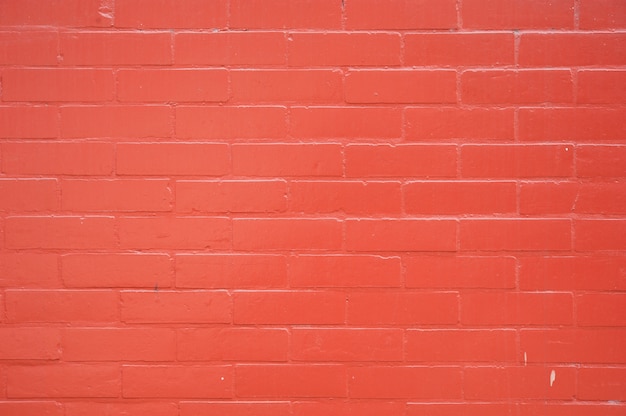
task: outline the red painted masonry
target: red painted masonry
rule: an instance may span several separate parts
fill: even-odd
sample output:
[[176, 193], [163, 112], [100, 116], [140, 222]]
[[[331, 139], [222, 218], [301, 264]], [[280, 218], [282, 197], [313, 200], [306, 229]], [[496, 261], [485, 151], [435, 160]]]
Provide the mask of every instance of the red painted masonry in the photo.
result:
[[0, 0], [0, 416], [195, 416], [213, 414], [236, 416], [623, 416], [626, 411], [626, 8], [625, 0]]

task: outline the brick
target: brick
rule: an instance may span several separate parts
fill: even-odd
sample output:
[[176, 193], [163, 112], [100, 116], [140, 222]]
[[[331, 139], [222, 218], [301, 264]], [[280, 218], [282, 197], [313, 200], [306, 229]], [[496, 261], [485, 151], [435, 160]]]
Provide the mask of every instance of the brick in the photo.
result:
[[517, 194], [515, 182], [496, 182], [452, 181], [448, 182], [440, 181], [412, 182], [403, 186], [404, 202], [406, 212], [413, 214], [477, 214], [512, 213], [517, 211]]
[[413, 34], [409, 33], [404, 36], [405, 43], [404, 58], [406, 65], [417, 66], [426, 66], [431, 65], [448, 67], [471, 66], [514, 65], [514, 37], [512, 33], [466, 33], [425, 33]]
[[61, 142], [48, 142], [42, 143], [26, 142], [2, 143], [2, 168], [5, 173], [14, 174], [27, 174], [82, 175], [108, 175], [112, 173], [114, 162], [114, 148], [111, 143], [85, 142], [81, 143]]
[[472, 178], [532, 178], [555, 177], [569, 177], [573, 175], [573, 168], [574, 150], [572, 145], [541, 145], [465, 145], [461, 147], [461, 173], [463, 177]]
[[10, 211], [25, 212], [32, 211], [36, 212], [49, 211], [53, 211], [59, 208], [59, 195], [57, 189], [58, 184], [56, 180], [50, 179], [0, 179], [0, 194], [4, 195], [0, 203], [0, 211]]
[[626, 128], [620, 122], [626, 115], [626, 111], [619, 109], [595, 108], [551, 108], [549, 109], [520, 109], [519, 118], [519, 135], [521, 141], [543, 141], [570, 140], [578, 142], [591, 142], [620, 140], [626, 132]]
[[292, 137], [301, 138], [326, 139], [331, 138], [339, 139], [348, 138], [392, 138], [401, 136], [402, 118], [401, 111], [396, 108], [376, 107], [293, 107], [290, 112], [290, 133]]
[[464, 0], [462, 11], [463, 28], [474, 29], [574, 29], [574, 0]]
[[289, 282], [291, 287], [306, 287], [310, 288], [325, 287], [397, 287], [401, 286], [401, 266], [400, 259], [396, 257], [389, 257], [358, 255], [301, 255], [289, 257]]
[[116, 173], [123, 175], [153, 175], [157, 176], [172, 175], [189, 175], [218, 176], [226, 174], [230, 171], [230, 152], [227, 144], [207, 143], [122, 143], [117, 145], [117, 158]]
[[182, 254], [176, 256], [176, 286], [180, 288], [227, 288], [231, 289], [246, 288], [278, 288], [285, 287], [287, 282], [287, 263], [284, 256], [278, 255], [243, 254]]
[[455, 416], [461, 414], [467, 416], [517, 416], [517, 405], [510, 403], [480, 403], [464, 402], [462, 403], [407, 403], [406, 416], [417, 416], [421, 415], [436, 416]]
[[64, 407], [59, 403], [52, 401], [0, 401], [0, 413], [6, 416], [65, 416]]
[[195, 107], [178, 106], [176, 110], [176, 136], [180, 138], [205, 139], [249, 139], [253, 138], [270, 139], [281, 139], [287, 134], [287, 115], [286, 108], [277, 106], [269, 107], [252, 106], [246, 107], [213, 107], [209, 106]]
[[619, 293], [604, 294], [592, 293], [588, 293], [575, 296], [576, 312], [577, 322], [579, 326], [588, 327], [590, 326], [597, 327], [611, 326], [622, 327], [626, 326], [626, 296]]
[[390, 415], [400, 415], [404, 414], [405, 403], [398, 402], [350, 400], [344, 401], [332, 400], [334, 401], [307, 402], [303, 401], [293, 402], [292, 405], [294, 416], [314, 416], [322, 414], [326, 416], [367, 416]]
[[339, 250], [342, 245], [342, 223], [336, 219], [298, 218], [285, 219], [265, 218], [239, 218], [233, 220], [233, 248], [237, 250]]
[[372, 398], [409, 399], [460, 399], [462, 395], [462, 386], [461, 369], [454, 367], [419, 367], [407, 366], [397, 367], [370, 366], [366, 367], [352, 367], [348, 371], [350, 397], [367, 399]]
[[307, 67], [326, 66], [396, 66], [400, 65], [401, 40], [399, 34], [383, 33], [355, 33], [326, 32], [322, 33], [296, 33], [290, 34], [288, 46], [288, 65], [293, 66]]
[[345, 295], [339, 292], [319, 291], [243, 291], [234, 293], [234, 324], [299, 324], [303, 325], [326, 324], [343, 324], [345, 320], [345, 311], [346, 299]]
[[289, 333], [284, 329], [231, 328], [199, 328], [195, 329], [183, 329], [178, 332], [177, 343], [178, 352], [176, 357], [180, 361], [287, 361], [289, 342]]
[[486, 71], [466, 71], [461, 74], [461, 99], [462, 103], [479, 104], [508, 104], [512, 103], [521, 104], [566, 103], [573, 103], [573, 84], [571, 72], [563, 70], [525, 70], [521, 71], [511, 70], [490, 70]]
[[456, 324], [458, 320], [458, 297], [456, 293], [448, 292], [431, 292], [427, 293], [409, 292], [356, 292], [348, 295], [348, 323], [360, 325], [375, 325], [414, 326], [438, 324], [442, 325], [449, 324]]
[[174, 38], [175, 46], [175, 63], [181, 65], [206, 65], [225, 66], [240, 65], [244, 66], [281, 65], [287, 64], [287, 44], [286, 35], [281, 32], [260, 32], [256, 31], [248, 32], [236, 32], [192, 33], [176, 33]]
[[626, 362], [626, 332], [623, 328], [617, 329], [523, 329], [520, 333], [520, 350], [525, 358], [529, 363], [535, 363], [543, 365], [547, 363], [558, 363], [613, 364]]
[[54, 32], [27, 30], [13, 32], [0, 32], [0, 64], [5, 65], [57, 65], [57, 55], [58, 33]]
[[0, 26], [20, 26], [29, 25], [83, 27], [107, 27], [112, 25], [112, 10], [98, 0], [53, 0], [43, 3], [36, 0], [6, 0], [0, 6]]
[[161, 401], [157, 403], [131, 403], [127, 402], [121, 403], [106, 403], [84, 402], [68, 402], [64, 403], [65, 411], [65, 416], [78, 416], [87, 414], [93, 416], [125, 415], [134, 414], [148, 414], [152, 416], [178, 416], [178, 407], [176, 403], [170, 403]]
[[8, 290], [5, 293], [5, 301], [8, 321], [13, 323], [30, 322], [44, 322], [49, 323], [53, 322], [66, 323], [89, 322], [115, 322], [119, 320], [119, 296], [116, 292], [107, 290]]
[[381, 3], [375, 0], [365, 0], [367, 1], [348, 2], [345, 9], [346, 29], [371, 29], [375, 30], [386, 29], [452, 29], [457, 28], [457, 19], [456, 4], [454, 0], [392, 0], [385, 3]]
[[124, 398], [204, 398], [231, 398], [233, 394], [233, 370], [231, 366], [210, 365], [196, 366], [162, 365], [124, 365], [122, 369], [122, 390]]
[[166, 291], [154, 290], [152, 291], [123, 291], [121, 295], [122, 306], [121, 311], [122, 321], [128, 323], [230, 323], [232, 319], [232, 305], [231, 296], [225, 291]]
[[76, 211], [85, 211], [89, 212], [110, 211], [138, 212], [147, 211], [153, 212], [158, 211], [170, 211], [172, 195], [169, 186], [169, 181], [163, 180], [152, 180], [142, 179], [140, 180], [64, 180], [61, 184], [61, 203], [63, 210]]
[[338, 0], [230, 0], [230, 28], [239, 29], [340, 29], [342, 25], [342, 3]]
[[399, 214], [401, 210], [401, 191], [399, 182], [384, 182], [370, 181], [366, 182], [356, 181], [296, 181], [290, 183], [289, 189], [290, 203], [290, 210], [295, 212], [314, 213], [328, 213], [341, 212], [349, 214]]
[[574, 416], [619, 416], [623, 411], [623, 407], [612, 404], [605, 404], [601, 403], [593, 404], [585, 404], [563, 402], [556, 404], [539, 403], [529, 404], [519, 404], [519, 416], [557, 416], [566, 412], [567, 415]]
[[530, 33], [521, 35], [519, 50], [519, 63], [522, 67], [535, 66], [601, 66], [622, 65], [626, 64], [626, 59], [623, 54], [620, 54], [626, 35], [622, 33]]
[[576, 166], [577, 176], [582, 177], [626, 177], [626, 146], [606, 146], [584, 145], [576, 148]]
[[110, 217], [52, 217], [10, 217], [6, 219], [5, 226], [6, 247], [21, 249], [27, 248], [50, 249], [109, 249], [117, 245], [114, 227], [114, 219]]
[[120, 367], [116, 364], [63, 364], [51, 365], [19, 366], [10, 366], [7, 371], [8, 381], [8, 398], [45, 398], [49, 397], [70, 398], [95, 398], [118, 397], [120, 390]]
[[456, 251], [456, 241], [457, 225], [456, 221], [441, 220], [399, 219], [374, 220], [364, 219], [346, 220], [346, 248], [350, 251]]
[[578, 371], [578, 383], [577, 398], [581, 400], [608, 400], [612, 401], [623, 400], [626, 398], [626, 369], [622, 368], [580, 368]]
[[37, 288], [58, 287], [59, 283], [58, 260], [57, 255], [50, 253], [2, 253], [0, 256], [0, 287], [8, 287], [23, 288], [28, 287]]
[[228, 11], [228, 1], [220, 0], [208, 2], [200, 0], [161, 0], [157, 1], [147, 0], [120, 0], [115, 2], [115, 26], [125, 28], [151, 29], [160, 28], [166, 29], [177, 28], [203, 28], [223, 29], [227, 27]]
[[503, 292], [495, 293], [465, 293], [461, 295], [460, 305], [461, 309], [461, 323], [465, 325], [486, 326], [515, 325], [531, 326], [542, 325], [571, 325], [573, 321], [573, 301], [570, 293]]
[[[574, 396], [576, 388], [576, 369], [571, 367], [523, 366], [525, 367], [466, 367], [464, 374], [464, 392], [466, 400], [530, 399], [555, 400], [571, 400]], [[556, 377], [551, 383], [551, 373]]]
[[143, 105], [139, 106], [121, 105], [113, 106], [69, 106], [61, 108], [61, 136], [65, 138], [88, 138], [92, 137], [117, 138], [142, 138], [169, 137], [171, 133], [170, 108], [166, 106], [151, 106]]
[[181, 212], [216, 212], [220, 213], [227, 212], [247, 213], [256, 212], [285, 212], [287, 204], [287, 182], [280, 180], [257, 180], [251, 181], [237, 180], [227, 181], [177, 181], [176, 186], [176, 211]]
[[405, 357], [408, 361], [429, 363], [434, 362], [457, 362], [461, 363], [482, 362], [488, 362], [492, 364], [498, 362], [513, 362], [517, 360], [516, 346], [517, 342], [517, 333], [513, 330], [407, 330], [406, 335]]
[[481, 140], [514, 140], [514, 109], [488, 108], [462, 108], [437, 106], [425, 108], [406, 108], [405, 113], [405, 135], [408, 140], [441, 140], [446, 141], [457, 138], [464, 141]]
[[574, 249], [578, 251], [615, 250], [623, 250], [626, 246], [626, 221], [618, 219], [595, 220], [591, 219], [585, 220], [582, 219], [574, 221], [575, 235]]
[[230, 72], [232, 87], [232, 100], [236, 102], [251, 103], [277, 103], [292, 102], [301, 103], [305, 102], [320, 103], [334, 103], [343, 102], [343, 76], [340, 70], [269, 70], [252, 69], [254, 70], [235, 70]]
[[52, 106], [31, 106], [27, 107], [23, 106], [0, 107], [0, 134], [3, 138], [32, 139], [57, 138], [59, 133], [58, 109]]
[[578, 80], [577, 83], [577, 102], [581, 103], [598, 104], [619, 104], [625, 102], [626, 88], [626, 71], [612, 70], [584, 70], [577, 73]]
[[468, 251], [480, 250], [489, 251], [519, 251], [570, 250], [572, 245], [571, 220], [561, 219], [479, 219], [473, 220], [469, 219], [460, 221], [460, 242], [461, 250]]
[[175, 332], [170, 329], [150, 328], [146, 329], [132, 328], [68, 328], [64, 330], [63, 343], [63, 361], [167, 361], [174, 360], [176, 355], [176, 339]]
[[58, 360], [61, 355], [61, 334], [59, 330], [55, 328], [0, 328], [0, 337], [4, 340], [0, 346], [0, 359], [5, 360]]
[[447, 256], [411, 256], [402, 258], [405, 271], [405, 287], [426, 288], [438, 288], [442, 289], [453, 288], [514, 288], [516, 283], [516, 263], [514, 258], [505, 256], [491, 257]]
[[233, 171], [234, 175], [258, 176], [275, 176], [279, 177], [290, 176], [341, 176], [343, 162], [341, 145], [336, 144], [236, 144], [232, 146], [233, 162]]
[[131, 288], [136, 287], [142, 287], [149, 288], [170, 286], [171, 277], [169, 256], [162, 254], [141, 253], [137, 254], [83, 254], [73, 253], [61, 257], [62, 279], [66, 287], [96, 288], [119, 287]]
[[579, 213], [596, 214], [615, 214], [617, 215], [626, 213], [626, 183], [584, 183], [579, 185], [576, 202], [574, 206], [574, 211]]
[[620, 0], [582, 0], [579, 5], [580, 21], [580, 29], [618, 29], [626, 26], [626, 5]]
[[626, 290], [626, 259], [620, 256], [595, 256], [539, 257], [528, 257], [520, 258], [520, 287], [524, 290], [564, 290], [587, 291], [585, 290], [599, 291]]
[[79, 33], [61, 33], [60, 38], [60, 53], [63, 65], [110, 66], [153, 65], [166, 65], [172, 63], [171, 40], [171, 33], [159, 32], [144, 33], [140, 32], [83, 32]]
[[196, 402], [180, 402], [180, 416], [197, 416], [209, 414], [226, 414], [234, 416], [291, 416], [291, 411], [290, 402], [284, 401], [224, 401], [201, 401]]
[[535, 183], [522, 183], [520, 187], [520, 213], [525, 214], [546, 214], [569, 213], [574, 212], [576, 197], [580, 188], [578, 183], [570, 182], [537, 182]]
[[323, 398], [346, 397], [346, 371], [343, 366], [335, 365], [290, 365], [238, 365], [235, 370], [236, 394], [239, 398], [274, 397], [319, 397]]
[[351, 177], [456, 177], [456, 147], [451, 145], [366, 145], [346, 145], [345, 152], [346, 176]]
[[349, 103], [456, 103], [456, 71], [449, 70], [353, 70], [346, 73], [345, 84], [345, 100]]
[[403, 331], [399, 329], [322, 329], [296, 328], [291, 331], [291, 360], [312, 362], [319, 361], [342, 361], [349, 362], [358, 361], [369, 362], [392, 361], [401, 361], [403, 357]]

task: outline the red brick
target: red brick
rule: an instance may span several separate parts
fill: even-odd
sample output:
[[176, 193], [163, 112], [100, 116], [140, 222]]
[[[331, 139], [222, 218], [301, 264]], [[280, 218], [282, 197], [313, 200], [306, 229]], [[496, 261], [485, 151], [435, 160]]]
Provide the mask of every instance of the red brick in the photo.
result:
[[58, 257], [54, 254], [48, 253], [2, 253], [0, 256], [0, 287], [13, 287], [18, 288], [31, 287], [36, 288], [59, 287]]
[[520, 213], [525, 214], [546, 214], [569, 213], [574, 211], [576, 196], [579, 190], [579, 184], [572, 182], [538, 182], [534, 183], [522, 183], [520, 187]]
[[153, 175], [157, 176], [172, 175], [189, 175], [218, 176], [226, 174], [230, 171], [230, 152], [228, 144], [206, 143], [122, 143], [117, 145], [117, 163], [116, 170], [119, 175]]
[[437, 324], [456, 324], [458, 320], [458, 295], [450, 292], [431, 292], [427, 293], [399, 292], [358, 292], [349, 294], [348, 301], [348, 323], [360, 325], [374, 325], [415, 326]]
[[317, 291], [242, 291], [234, 293], [234, 323], [239, 324], [311, 324], [343, 324], [345, 320], [345, 312], [346, 298], [344, 294], [339, 292]]
[[392, 0], [382, 3], [375, 0], [362, 0], [355, 2], [347, 2], [345, 13], [346, 29], [371, 29], [375, 30], [386, 29], [452, 29], [457, 28], [457, 21], [456, 2], [452, 0]]
[[93, 398], [118, 397], [120, 392], [120, 367], [115, 364], [67, 364], [24, 366], [12, 366], [8, 368], [8, 398], [44, 398], [48, 397], [87, 398]]
[[619, 109], [597, 108], [542, 108], [538, 109], [521, 109], [519, 115], [519, 135], [521, 141], [545, 141], [570, 140], [578, 142], [585, 141], [593, 142], [621, 140], [626, 133], [626, 129], [621, 122], [626, 116], [626, 110]]
[[307, 29], [340, 29], [342, 22], [342, 3], [338, 0], [230, 0], [230, 27], [237, 29]]
[[335, 144], [236, 144], [232, 146], [233, 162], [233, 171], [234, 175], [258, 176], [342, 176], [342, 146]]
[[517, 416], [517, 405], [512, 403], [480, 403], [464, 402], [462, 403], [407, 403], [406, 416], [421, 416], [425, 415], [432, 416], [456, 416], [460, 415], [469, 416]]
[[292, 330], [291, 339], [291, 359], [297, 361], [345, 361], [349, 362], [356, 361], [372, 362], [387, 361], [401, 361], [403, 357], [403, 331], [399, 329], [342, 329], [338, 328], [322, 329], [297, 328]]
[[196, 329], [183, 329], [178, 332], [177, 343], [178, 352], [176, 357], [180, 361], [288, 361], [289, 333], [284, 329], [231, 328], [198, 328]]
[[108, 66], [155, 65], [166, 65], [172, 63], [171, 38], [171, 33], [114, 32], [82, 32], [80, 33], [61, 33], [60, 38], [60, 53], [63, 65], [85, 65], [89, 66], [96, 65]]
[[[576, 369], [571, 367], [525, 366], [523, 367], [466, 367], [464, 374], [464, 396], [466, 400], [486, 400], [537, 399], [548, 400], [552, 399], [573, 400], [576, 388]], [[554, 380], [551, 384], [551, 373], [555, 376]]]
[[620, 0], [582, 0], [579, 5], [580, 21], [580, 25], [581, 29], [620, 29], [626, 27], [626, 4]]
[[43, 3], [37, 0], [5, 0], [0, 5], [0, 26], [19, 26], [30, 25], [53, 26], [96, 27], [106, 27], [112, 25], [112, 10], [99, 0], [50, 0]]
[[252, 106], [246, 107], [218, 107], [206, 106], [190, 107], [178, 106], [176, 110], [176, 137], [181, 138], [204, 139], [280, 139], [285, 137], [287, 132], [287, 115], [286, 108], [277, 106], [269, 107]]
[[68, 287], [144, 287], [149, 288], [170, 286], [171, 277], [169, 256], [161, 254], [150, 254], [146, 253], [134, 254], [81, 254], [73, 253], [61, 257], [63, 283]]
[[460, 139], [464, 141], [481, 140], [512, 140], [514, 136], [514, 109], [488, 108], [462, 108], [437, 106], [426, 108], [407, 108], [405, 112], [405, 134], [408, 140], [443, 140]]
[[230, 401], [201, 401], [196, 402], [180, 402], [180, 416], [198, 416], [210, 414], [219, 414], [235, 416], [291, 416], [291, 409], [290, 402], [284, 401], [238, 401], [234, 402]]
[[310, 138], [321, 139], [334, 138], [338, 139], [351, 138], [392, 138], [401, 136], [402, 116], [400, 109], [380, 107], [375, 108], [371, 107], [295, 107], [290, 110], [290, 135], [297, 138]]
[[341, 397], [346, 397], [346, 372], [344, 366], [334, 365], [291, 365], [240, 365], [236, 367], [235, 372], [237, 397], [320, 397], [324, 398]]
[[521, 71], [513, 70], [482, 70], [480, 71], [464, 71], [461, 77], [461, 99], [462, 103], [479, 104], [507, 104], [514, 103], [518, 104], [569, 103], [573, 102], [573, 84], [571, 71], [561, 70], [525, 70]]
[[346, 248], [350, 251], [456, 251], [456, 241], [457, 225], [456, 221], [438, 220], [400, 219], [372, 220], [366, 219], [346, 220]]
[[533, 251], [556, 250], [570, 250], [572, 245], [571, 220], [560, 219], [469, 219], [460, 221], [460, 242], [461, 250], [468, 251], [480, 250], [491, 251]]
[[597, 400], [620, 401], [626, 399], [626, 369], [622, 368], [580, 368], [578, 372], [578, 385], [577, 398], [581, 400]]
[[626, 64], [626, 56], [619, 52], [622, 50], [626, 34], [622, 33], [586, 33], [534, 33], [522, 34], [519, 49], [519, 65], [524, 66], [598, 66], [621, 65]]
[[280, 180], [260, 180], [248, 181], [239, 180], [235, 181], [177, 181], [176, 186], [176, 211], [181, 212], [239, 212], [243, 213], [252, 212], [285, 212], [287, 204], [287, 182]]
[[61, 355], [61, 334], [59, 330], [55, 328], [30, 328], [0, 328], [0, 337], [3, 341], [0, 345], [0, 359], [5, 360], [58, 360]]
[[0, 400], [0, 414], [7, 416], [65, 416], [64, 407], [59, 403], [52, 401], [11, 401], [1, 402]]
[[399, 287], [401, 283], [401, 266], [400, 259], [396, 257], [388, 257], [357, 255], [331, 255], [321, 256], [302, 255], [290, 257], [289, 262], [289, 280], [291, 287], [308, 287], [312, 288], [321, 287]]
[[211, 365], [205, 366], [151, 365], [127, 365], [122, 367], [122, 389], [124, 398], [204, 398], [231, 398], [233, 394], [233, 371], [232, 366]]
[[587, 293], [575, 297], [577, 322], [579, 326], [587, 327], [590, 326], [598, 327], [611, 326], [622, 327], [626, 326], [626, 295], [618, 293], [602, 294]]
[[206, 28], [221, 29], [226, 28], [228, 16], [228, 0], [214, 0], [209, 2], [201, 0], [115, 0], [115, 27], [147, 29], [158, 28], [168, 29], [177, 28]]
[[170, 403], [161, 401], [157, 403], [131, 403], [127, 402], [121, 403], [74, 402], [68, 402], [64, 403], [65, 411], [65, 416], [80, 416], [84, 415], [97, 416], [114, 416], [132, 415], [169, 416], [178, 416], [178, 407], [176, 403]]
[[7, 247], [20, 249], [27, 248], [50, 249], [109, 249], [117, 245], [114, 227], [114, 219], [110, 217], [11, 217], [5, 220], [5, 243]]
[[119, 137], [130, 138], [169, 137], [171, 133], [170, 108], [166, 106], [156, 106], [138, 105], [134, 106], [124, 105], [117, 105], [113, 106], [69, 106], [61, 108], [61, 136], [68, 138], [89, 138], [94, 137], [115, 138]]
[[59, 131], [58, 112], [58, 108], [50, 106], [34, 106], [30, 107], [18, 106], [0, 107], [0, 135], [4, 138], [33, 139], [54, 138], [58, 137]]
[[24, 30], [13, 32], [0, 32], [0, 64], [5, 65], [57, 65], [57, 54], [58, 32], [52, 32]]
[[342, 401], [334, 400], [332, 401], [310, 402], [300, 401], [292, 403], [293, 413], [294, 416], [317, 416], [321, 415], [330, 416], [368, 416], [391, 415], [403, 415], [406, 404], [402, 402], [370, 401], [355, 400]]
[[419, 66], [433, 65], [449, 67], [466, 66], [477, 66], [510, 65], [514, 64], [514, 37], [512, 33], [433, 33], [405, 34], [405, 51], [404, 59], [406, 65]]
[[154, 290], [152, 291], [124, 291], [121, 296], [122, 304], [122, 321], [128, 323], [230, 323], [232, 319], [232, 305], [231, 296], [225, 291], [187, 291], [183, 292]]
[[366, 145], [348, 145], [345, 149], [346, 176], [351, 177], [456, 177], [456, 147], [452, 145]]
[[582, 404], [575, 402], [562, 402], [549, 404], [547, 403], [519, 404], [519, 416], [557, 416], [565, 414], [569, 416], [621, 416], [623, 413], [623, 407], [618, 405], [598, 403], [596, 404]]
[[626, 177], [626, 146], [601, 146], [589, 145], [587, 146], [579, 146], [576, 150], [576, 166], [577, 176], [582, 177]]
[[514, 178], [569, 177], [573, 175], [574, 148], [570, 145], [466, 145], [461, 147], [461, 171], [463, 177], [486, 178]]
[[574, 211], [579, 213], [596, 214], [626, 214], [626, 183], [585, 183], [580, 185], [577, 195], [576, 202], [574, 206]]
[[176, 339], [175, 332], [170, 329], [151, 328], [147, 329], [131, 328], [68, 328], [64, 331], [63, 344], [63, 361], [167, 361], [174, 360], [176, 355]]
[[574, 0], [464, 0], [462, 7], [462, 20], [464, 28], [477, 29], [574, 29]]
[[453, 288], [514, 288], [516, 281], [516, 263], [514, 258], [502, 256], [494, 257], [431, 256], [430, 256], [410, 257], [402, 258], [405, 270], [405, 283], [406, 287], [427, 288], [438, 288], [442, 289]]
[[578, 72], [577, 91], [577, 101], [580, 103], [603, 104], [618, 104], [626, 102], [626, 71], [612, 70], [585, 70]]
[[4, 196], [0, 203], [0, 211], [11, 211], [24, 212], [33, 211], [38, 212], [55, 210], [59, 208], [59, 194], [57, 190], [58, 184], [56, 180], [50, 179], [0, 179], [0, 194]]
[[478, 182], [464, 181], [432, 182], [412, 182], [405, 185], [403, 189], [405, 209], [407, 213], [416, 214], [477, 214], [512, 213], [517, 211], [517, 194], [515, 182]]
[[61, 182], [62, 206], [63, 210], [92, 212], [103, 211], [124, 211], [133, 212], [150, 211], [150, 212], [171, 210], [171, 192], [169, 188], [169, 181], [163, 180], [150, 180], [142, 179], [140, 180], [65, 180]]
[[314, 67], [319, 66], [396, 66], [400, 65], [401, 40], [399, 34], [383, 33], [355, 33], [326, 32], [322, 33], [294, 33], [289, 35], [288, 52], [288, 62], [290, 66]]
[[255, 31], [249, 32], [236, 32], [192, 33], [175, 33], [175, 63], [183, 65], [213, 65], [218, 66], [245, 65], [285, 65], [287, 58], [287, 44], [286, 35], [281, 32], [259, 32]]
[[2, 165], [4, 173], [15, 174], [35, 174], [78, 175], [108, 175], [112, 173], [114, 164], [114, 148], [111, 143], [83, 142], [85, 143], [55, 142], [36, 143], [32, 142], [2, 143]]
[[298, 218], [286, 219], [262, 218], [256, 219], [250, 218], [233, 219], [233, 247], [237, 250], [339, 250], [342, 245], [342, 223], [335, 219], [324, 219], [314, 218], [308, 219]]
[[626, 248], [626, 221], [619, 219], [593, 220], [581, 220], [575, 220], [574, 226], [575, 228], [575, 241], [574, 246], [577, 251], [617, 250], [622, 250]]
[[345, 86], [345, 97], [347, 103], [456, 103], [456, 71], [450, 70], [354, 70], [346, 73]]
[[571, 294], [567, 293], [506, 292], [495, 292], [493, 293], [466, 293], [461, 295], [461, 323], [465, 325], [491, 326], [514, 325], [534, 326], [539, 325], [571, 325], [573, 321], [573, 302]]
[[498, 362], [512, 362], [517, 360], [516, 345], [517, 333], [513, 330], [409, 330], [406, 334], [406, 360], [429, 363], [434, 362], [458, 362], [462, 363], [479, 362], [488, 362], [492, 364]]
[[369, 366], [351, 368], [348, 372], [350, 397], [358, 398], [427, 399], [431, 400], [438, 399], [460, 399], [462, 395], [462, 376], [460, 368], [452, 367], [415, 367], [411, 366], [395, 367]]
[[343, 102], [342, 82], [343, 76], [340, 70], [264, 70], [254, 69], [252, 70], [236, 70], [230, 72], [233, 101], [247, 103], [274, 103], [295, 102], [300, 103], [313, 102], [332, 103]]

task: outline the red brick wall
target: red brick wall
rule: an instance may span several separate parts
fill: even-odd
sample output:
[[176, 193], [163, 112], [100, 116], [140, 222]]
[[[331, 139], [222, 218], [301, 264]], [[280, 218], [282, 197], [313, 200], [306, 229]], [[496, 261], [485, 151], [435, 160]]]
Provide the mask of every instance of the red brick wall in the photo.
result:
[[263, 416], [477, 416], [618, 416], [626, 412], [626, 1], [617, 0], [0, 0], [0, 413], [4, 416], [234, 415]]

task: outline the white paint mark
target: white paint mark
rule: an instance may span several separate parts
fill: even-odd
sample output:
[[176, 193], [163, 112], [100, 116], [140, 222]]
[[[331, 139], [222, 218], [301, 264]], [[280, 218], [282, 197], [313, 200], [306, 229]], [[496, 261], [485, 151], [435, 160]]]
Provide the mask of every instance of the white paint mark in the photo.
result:
[[554, 382], [556, 378], [556, 374], [555, 370], [552, 370], [550, 374], [550, 387], [552, 387]]
[[221, 381], [224, 381], [224, 377], [221, 377]]
[[565, 147], [565, 151], [569, 151], [569, 148], [567, 147]]
[[528, 353], [524, 352], [524, 365], [527, 366], [527, 354]]

